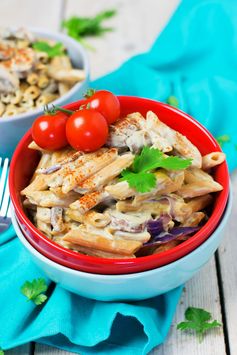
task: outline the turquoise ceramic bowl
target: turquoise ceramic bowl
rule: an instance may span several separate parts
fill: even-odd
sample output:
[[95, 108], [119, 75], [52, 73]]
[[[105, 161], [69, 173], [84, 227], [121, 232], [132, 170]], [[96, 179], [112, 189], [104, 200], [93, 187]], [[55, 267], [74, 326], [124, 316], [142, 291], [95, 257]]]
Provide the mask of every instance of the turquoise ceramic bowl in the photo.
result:
[[208, 239], [199, 247], [189, 254], [176, 261], [164, 266], [151, 270], [132, 274], [112, 275], [104, 275], [88, 273], [70, 269], [54, 262], [44, 256], [31, 246], [22, 233], [16, 218], [13, 213], [13, 225], [20, 241], [29, 253], [32, 259], [47, 276], [62, 287], [79, 295], [89, 298], [104, 301], [140, 300], [153, 297], [162, 294], [183, 284], [195, 275], [210, 259], [218, 247], [224, 235], [223, 231], [230, 215], [232, 200], [230, 195], [227, 206], [220, 223], [216, 229]]

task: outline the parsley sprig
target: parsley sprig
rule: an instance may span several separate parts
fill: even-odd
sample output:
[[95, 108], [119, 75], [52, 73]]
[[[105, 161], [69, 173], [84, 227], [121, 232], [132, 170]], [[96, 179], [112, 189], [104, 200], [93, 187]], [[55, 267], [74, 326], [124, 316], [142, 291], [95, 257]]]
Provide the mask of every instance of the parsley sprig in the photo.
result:
[[92, 36], [97, 37], [102, 35], [107, 32], [113, 31], [113, 28], [109, 27], [104, 27], [103, 24], [104, 21], [116, 15], [116, 10], [106, 10], [108, 11], [103, 11], [99, 13], [93, 17], [80, 17], [74, 16], [62, 22], [62, 27], [66, 29], [68, 35], [80, 42], [89, 49], [95, 49], [87, 43], [84, 39], [85, 37]]
[[191, 330], [195, 331], [198, 338], [199, 342], [203, 342], [204, 334], [209, 330], [218, 327], [222, 326], [223, 325], [216, 320], [212, 320], [214, 321], [210, 322], [212, 317], [210, 312], [200, 308], [190, 307], [189, 306], [185, 312], [185, 319], [187, 320], [182, 322], [177, 325], [177, 329], [181, 330], [182, 331]]
[[174, 107], [178, 108], [179, 106], [179, 102], [177, 98], [178, 97], [176, 97], [173, 95], [172, 95], [168, 97], [166, 101], [167, 103], [168, 104]]
[[126, 169], [121, 172], [122, 177], [119, 179], [122, 181], [127, 181], [130, 187], [134, 188], [137, 191], [143, 193], [148, 192], [153, 189], [156, 185], [156, 177], [153, 171], [158, 168], [163, 168], [169, 170], [179, 170], [184, 169], [191, 165], [191, 159], [183, 159], [176, 156], [169, 156], [167, 157], [158, 149], [145, 146], [142, 150], [140, 154], [135, 156], [135, 158], [132, 167]]
[[218, 143], [220, 146], [221, 147], [223, 147], [225, 143], [227, 143], [231, 141], [230, 136], [226, 134], [216, 137], [216, 139]]
[[56, 44], [52, 45], [45, 41], [38, 41], [34, 43], [33, 42], [33, 47], [36, 51], [43, 52], [47, 53], [47, 54], [49, 58], [54, 58], [52, 57], [63, 55], [65, 51], [64, 47], [62, 43], [58, 42]]
[[28, 281], [27, 281], [22, 285], [21, 289], [21, 293], [25, 296], [27, 297], [28, 301], [30, 301], [30, 300], [36, 304], [37, 305], [39, 305], [43, 303], [47, 300], [47, 296], [43, 293], [47, 291], [48, 287], [48, 285], [46, 283], [45, 279], [41, 278], [37, 278], [39, 279], [34, 279], [32, 282]]

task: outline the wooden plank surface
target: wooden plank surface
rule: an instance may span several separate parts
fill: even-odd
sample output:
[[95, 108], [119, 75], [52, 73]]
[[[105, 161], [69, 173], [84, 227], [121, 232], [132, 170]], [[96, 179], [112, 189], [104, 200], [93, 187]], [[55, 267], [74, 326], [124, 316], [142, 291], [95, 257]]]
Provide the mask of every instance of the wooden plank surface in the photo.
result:
[[219, 249], [218, 256], [219, 254], [220, 271], [224, 297], [224, 305], [226, 317], [227, 324], [227, 328], [230, 351], [231, 355], [237, 355], [237, 339], [236, 335], [237, 327], [237, 261], [237, 223], [236, 225], [237, 217], [237, 170], [232, 177], [233, 201], [233, 205], [231, 217], [226, 229], [225, 238], [222, 243]]
[[62, 5], [63, 5], [63, 0], [23, 0], [0, 0], [0, 9], [1, 27], [8, 26], [8, 27], [15, 26], [29, 26], [46, 28], [52, 30], [58, 30], [60, 22]]
[[191, 280], [186, 285], [178, 307], [168, 336], [165, 344], [155, 349], [151, 354], [154, 355], [224, 355], [226, 354], [223, 330], [222, 328], [215, 330], [209, 332], [202, 343], [199, 343], [196, 336], [192, 333], [182, 332], [176, 329], [176, 325], [180, 322], [184, 320], [184, 313], [187, 307], [192, 306], [205, 309], [211, 312], [214, 318], [221, 322], [222, 318], [216, 269], [214, 256], [209, 263]]
[[[75, 353], [64, 351], [53, 347], [40, 344], [35, 344], [35, 350], [34, 354], [41, 355], [46, 355], [44, 354], [51, 355], [70, 355], [75, 354]], [[83, 355], [82, 353], [81, 355]]]
[[165, 25], [178, 4], [180, 0], [114, 0], [110, 1], [106, 0], [82, 0], [78, 1], [72, 0], [67, 0], [65, 11], [66, 18], [72, 15], [85, 16], [90, 16], [106, 9], [117, 9], [117, 15], [106, 22], [106, 26], [114, 27], [114, 31], [106, 34], [102, 38], [88, 39], [89, 43], [95, 48], [95, 51], [89, 51], [92, 78], [98, 77], [115, 69], [122, 63], [133, 55], [140, 53], [149, 49], [157, 35]]
[[[31, 344], [27, 344], [20, 346], [10, 350], [4, 352], [5, 355], [26, 355], [31, 354], [31, 350], [32, 346]], [[61, 353], [60, 355], [62, 355]]]

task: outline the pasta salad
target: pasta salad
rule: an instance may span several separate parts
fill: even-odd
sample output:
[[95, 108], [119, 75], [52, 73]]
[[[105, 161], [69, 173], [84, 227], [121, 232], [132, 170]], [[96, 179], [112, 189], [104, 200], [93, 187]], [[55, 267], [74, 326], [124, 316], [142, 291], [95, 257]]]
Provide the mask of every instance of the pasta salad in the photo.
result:
[[83, 69], [78, 69], [74, 68], [66, 49], [62, 43], [46, 39], [35, 38], [33, 34], [23, 28], [14, 31], [7, 29], [0, 29], [0, 117], [6, 117], [24, 113], [43, 106], [55, 100], [63, 95], [72, 88], [73, 85], [85, 79], [85, 73]]
[[211, 174], [211, 169], [226, 160], [223, 152], [215, 152], [202, 156], [197, 148], [183, 135], [163, 123], [154, 112], [149, 111], [144, 118], [138, 111], [118, 119], [109, 126], [109, 133], [105, 144], [95, 151], [89, 152], [78, 151], [68, 146], [56, 151], [49, 151], [32, 142], [28, 148], [40, 151], [41, 157], [29, 185], [20, 193], [25, 197], [23, 204], [35, 226], [50, 239], [64, 247], [86, 255], [108, 258], [132, 258], [154, 254], [173, 248], [189, 238], [198, 231], [208, 218], [208, 207], [212, 204], [213, 198], [212, 194], [223, 189], [221, 185], [214, 180]]

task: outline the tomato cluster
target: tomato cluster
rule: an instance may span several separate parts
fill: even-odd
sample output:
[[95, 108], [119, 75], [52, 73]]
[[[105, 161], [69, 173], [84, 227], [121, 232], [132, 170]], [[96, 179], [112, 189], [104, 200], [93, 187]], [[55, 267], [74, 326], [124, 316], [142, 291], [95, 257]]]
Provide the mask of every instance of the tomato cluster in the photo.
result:
[[70, 112], [66, 110], [61, 110], [56, 108], [56, 112], [52, 113], [47, 113], [37, 118], [33, 124], [32, 129], [32, 136], [35, 142], [42, 148], [48, 150], [57, 150], [62, 148], [69, 144], [75, 149], [86, 152], [95, 151], [105, 144], [108, 136], [108, 126], [117, 120], [120, 115], [120, 103], [117, 97], [109, 91], [101, 90], [92, 94], [86, 101], [85, 105], [78, 110], [70, 114]]

